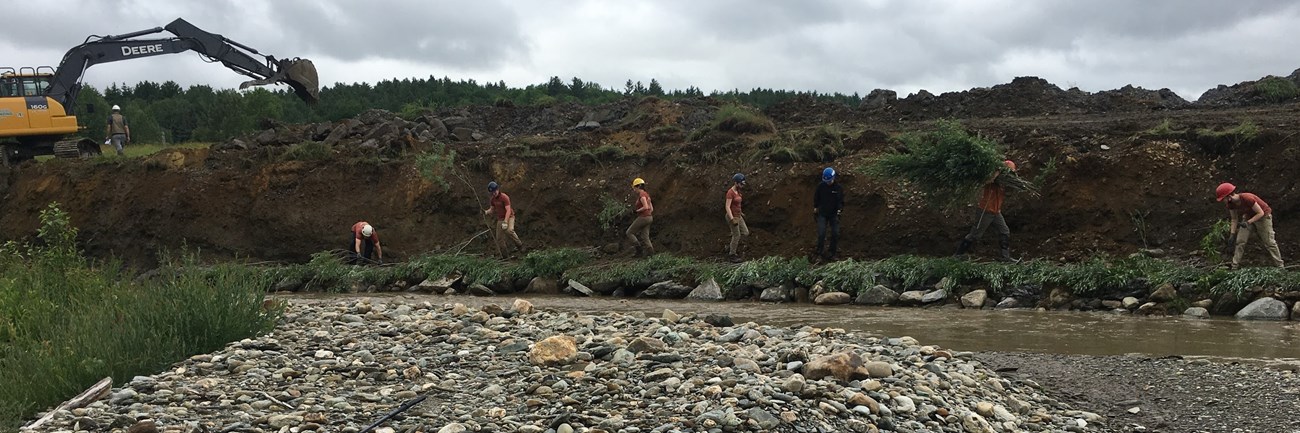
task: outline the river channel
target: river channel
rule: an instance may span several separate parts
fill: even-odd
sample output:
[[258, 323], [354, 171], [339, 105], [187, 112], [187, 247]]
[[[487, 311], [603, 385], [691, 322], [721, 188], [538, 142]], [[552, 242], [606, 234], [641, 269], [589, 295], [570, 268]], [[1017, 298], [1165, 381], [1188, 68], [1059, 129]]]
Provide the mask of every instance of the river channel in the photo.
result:
[[[970, 310], [953, 307], [927, 308], [906, 308], [729, 302], [710, 303], [679, 300], [596, 298], [520, 295], [539, 308], [596, 314], [610, 312], [630, 313], [641, 312], [650, 317], [658, 317], [666, 308], [680, 314], [729, 314], [737, 324], [751, 321], [767, 325], [831, 327], [872, 335], [891, 337], [911, 336], [920, 342], [963, 351], [1027, 352], [1084, 355], [1110, 355], [1139, 354], [1151, 356], [1178, 356], [1223, 359], [1263, 359], [1290, 364], [1300, 364], [1300, 324], [1293, 321], [1275, 322], [1241, 321], [1230, 318], [1195, 319], [1180, 317], [1148, 317], [1106, 312], [1077, 312], [1018, 310]], [[372, 299], [377, 302], [441, 303], [462, 303], [472, 307], [493, 303], [508, 307], [513, 297], [504, 296], [493, 298], [415, 294], [306, 294], [278, 296], [297, 301], [352, 299]]]

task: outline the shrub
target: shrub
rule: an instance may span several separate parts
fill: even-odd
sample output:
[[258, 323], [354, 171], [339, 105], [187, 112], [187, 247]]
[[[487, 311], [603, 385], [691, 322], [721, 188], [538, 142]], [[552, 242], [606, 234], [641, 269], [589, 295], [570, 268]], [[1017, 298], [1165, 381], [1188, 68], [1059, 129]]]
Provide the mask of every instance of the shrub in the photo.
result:
[[714, 130], [744, 134], [770, 133], [776, 130], [774, 124], [759, 112], [743, 106], [734, 104], [730, 104], [721, 107], [715, 114], [711, 125]]
[[1294, 82], [1285, 78], [1270, 76], [1257, 81], [1254, 85], [1254, 91], [1267, 101], [1273, 103], [1286, 101], [1294, 98], [1300, 95], [1300, 87]]
[[415, 161], [415, 167], [420, 176], [428, 181], [436, 183], [442, 187], [444, 191], [448, 190], [450, 186], [446, 179], [446, 174], [453, 170], [455, 166], [456, 151], [447, 148], [446, 144], [441, 142], [435, 142], [433, 148], [416, 156]]
[[607, 231], [615, 228], [621, 218], [628, 214], [629, 210], [628, 205], [615, 199], [607, 194], [603, 194], [600, 200], [601, 207], [597, 215], [597, 218], [602, 228]]
[[308, 141], [292, 145], [280, 158], [285, 161], [318, 161], [328, 159], [331, 153], [331, 147], [323, 142], [313, 141]]
[[867, 169], [868, 173], [880, 177], [908, 182], [925, 192], [927, 200], [935, 204], [949, 206], [969, 200], [994, 172], [1002, 169], [1002, 153], [998, 144], [991, 140], [967, 133], [956, 120], [936, 121], [935, 129], [925, 132], [917, 132], [900, 135], [898, 140], [905, 150], [888, 153], [874, 160]]
[[1212, 262], [1221, 262], [1223, 258], [1222, 252], [1226, 245], [1231, 245], [1231, 241], [1228, 237], [1231, 227], [1231, 223], [1225, 219], [1221, 219], [1214, 223], [1206, 234], [1200, 241], [1200, 248], [1205, 257]]
[[82, 258], [75, 246], [76, 230], [69, 223], [66, 215], [53, 204], [43, 212], [39, 247], [8, 242], [0, 251], [0, 429], [16, 431], [21, 420], [72, 396], [104, 377], [125, 378], [154, 373], [191, 355], [217, 350], [229, 343], [270, 330], [281, 314], [279, 308], [263, 308], [264, 294], [272, 282], [264, 272], [234, 265], [199, 267], [192, 257], [169, 263], [155, 277], [138, 281], [119, 272], [116, 264], [97, 265]]

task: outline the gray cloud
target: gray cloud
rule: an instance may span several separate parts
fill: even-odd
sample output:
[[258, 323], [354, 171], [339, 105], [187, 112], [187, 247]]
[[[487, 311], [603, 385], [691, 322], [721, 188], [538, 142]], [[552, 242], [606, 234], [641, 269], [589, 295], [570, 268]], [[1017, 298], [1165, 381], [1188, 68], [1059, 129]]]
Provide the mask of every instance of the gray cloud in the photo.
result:
[[[441, 76], [524, 85], [542, 82], [551, 76], [578, 77], [618, 88], [628, 78], [645, 82], [656, 77], [667, 88], [746, 89], [756, 87], [865, 93], [875, 88], [891, 88], [906, 94], [923, 88], [935, 92], [990, 86], [1024, 75], [1037, 75], [1062, 86], [1097, 91], [1133, 84], [1151, 88], [1169, 87], [1190, 100], [1217, 84], [1251, 80], [1267, 74], [1287, 74], [1298, 66], [1290, 45], [1300, 34], [1300, 5], [1286, 1], [1161, 0], [1134, 2], [1125, 0], [1065, 1], [816, 0], [800, 2], [745, 0], [651, 0], [610, 2], [597, 0], [469, 1], [407, 1], [285, 0], [262, 3], [234, 0], [197, 2], [52, 0], [8, 10], [10, 30], [0, 37], [0, 57], [17, 64], [49, 64], [89, 34], [119, 33], [162, 25], [180, 15], [204, 28], [280, 57], [310, 57], [318, 62], [323, 82], [376, 81], [391, 78]], [[211, 65], [162, 58], [97, 67], [87, 77], [92, 83], [171, 79], [186, 84], [234, 85], [240, 78]]]

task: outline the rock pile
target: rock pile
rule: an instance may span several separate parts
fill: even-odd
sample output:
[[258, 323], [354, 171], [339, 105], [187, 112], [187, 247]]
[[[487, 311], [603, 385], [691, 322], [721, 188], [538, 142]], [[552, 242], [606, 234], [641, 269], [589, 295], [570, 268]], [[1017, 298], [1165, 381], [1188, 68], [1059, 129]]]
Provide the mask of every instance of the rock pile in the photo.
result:
[[89, 407], [58, 413], [44, 431], [125, 429], [146, 422], [162, 431], [355, 432], [407, 401], [427, 394], [428, 399], [388, 422], [385, 431], [652, 432], [683, 431], [720, 431], [986, 432], [1095, 430], [1102, 417], [1063, 406], [1032, 386], [1006, 380], [966, 354], [923, 345], [909, 337], [884, 339], [859, 336], [835, 329], [770, 327], [665, 313], [666, 319], [613, 314], [595, 316], [535, 311], [524, 300], [508, 307], [382, 303], [295, 304], [272, 334], [234, 343], [220, 352], [193, 356], [152, 377], [136, 377]]

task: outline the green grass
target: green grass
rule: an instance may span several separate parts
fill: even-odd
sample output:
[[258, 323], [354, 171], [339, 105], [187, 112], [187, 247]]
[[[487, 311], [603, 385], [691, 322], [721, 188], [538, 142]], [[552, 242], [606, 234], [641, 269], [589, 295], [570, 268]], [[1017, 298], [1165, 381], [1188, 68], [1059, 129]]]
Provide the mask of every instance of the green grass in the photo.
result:
[[1096, 296], [1166, 283], [1194, 285], [1202, 294], [1245, 293], [1253, 289], [1300, 290], [1300, 274], [1259, 267], [1232, 272], [1200, 268], [1145, 256], [1117, 257], [1098, 256], [1077, 263], [1061, 264], [1033, 261], [1011, 264], [996, 262], [972, 262], [949, 257], [896, 256], [876, 261], [843, 260], [815, 267], [805, 258], [765, 257], [734, 265], [663, 253], [637, 260], [600, 261], [590, 250], [564, 248], [533, 251], [518, 262], [506, 262], [467, 254], [432, 254], [384, 267], [347, 265], [328, 253], [317, 254], [309, 263], [266, 269], [272, 281], [290, 278], [305, 282], [307, 291], [346, 291], [353, 287], [386, 286], [401, 280], [413, 285], [425, 278], [439, 278], [453, 274], [463, 276], [465, 282], [493, 285], [507, 278], [528, 279], [537, 276], [577, 280], [587, 284], [612, 283], [631, 285], [669, 280], [692, 284], [713, 278], [725, 289], [746, 286], [768, 287], [785, 284], [809, 286], [820, 280], [828, 290], [858, 293], [879, 283], [898, 290], [930, 289], [946, 280], [941, 288], [952, 289], [959, 285], [984, 287], [997, 292], [1029, 287], [1041, 290], [1060, 287], [1082, 296]]
[[1254, 91], [1269, 102], [1283, 102], [1294, 98], [1300, 95], [1300, 88], [1293, 82], [1285, 78], [1270, 76], [1257, 81], [1254, 85]]
[[331, 147], [323, 142], [313, 141], [307, 141], [290, 146], [281, 156], [281, 160], [288, 161], [320, 161], [330, 158], [332, 151]]
[[754, 134], [775, 132], [776, 128], [772, 122], [759, 112], [744, 106], [733, 104], [728, 104], [719, 108], [710, 124], [710, 129], [741, 134]]
[[1257, 138], [1260, 132], [1260, 128], [1252, 121], [1246, 120], [1234, 127], [1222, 130], [1218, 130], [1207, 128], [1201, 128], [1196, 131], [1197, 135], [1203, 138], [1219, 139], [1224, 138], [1230, 138], [1234, 144], [1242, 144], [1252, 141]]
[[1175, 129], [1171, 120], [1167, 118], [1162, 121], [1162, 122], [1151, 128], [1143, 132], [1145, 136], [1158, 138], [1175, 137], [1184, 135], [1187, 131], [1186, 129]]
[[[115, 150], [111, 145], [101, 145], [101, 149], [102, 155], [94, 159], [111, 160], [119, 158], [138, 158], [150, 156], [159, 152], [172, 149], [191, 149], [206, 148], [210, 147], [212, 143], [204, 142], [187, 142], [175, 144], [132, 143], [123, 147], [124, 155], [120, 156], [116, 155]], [[45, 155], [34, 158], [38, 161], [46, 161], [54, 159], [54, 155]]]
[[823, 125], [808, 131], [796, 132], [784, 132], [778, 136], [760, 143], [758, 156], [780, 163], [801, 162], [829, 162], [847, 153], [843, 143], [843, 135], [839, 128], [833, 125]]
[[69, 225], [67, 216], [53, 204], [43, 212], [38, 245], [4, 244], [0, 256], [0, 430], [16, 430], [20, 422], [37, 412], [66, 400], [107, 375], [120, 382], [136, 375], [152, 374], [188, 356], [218, 350], [226, 344], [270, 330], [280, 315], [279, 308], [263, 309], [263, 299], [272, 281], [256, 269], [234, 265], [200, 267], [191, 259], [168, 263], [167, 270], [152, 278], [139, 281], [119, 271], [120, 265], [90, 262], [79, 254], [75, 244], [76, 230]]

